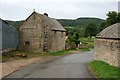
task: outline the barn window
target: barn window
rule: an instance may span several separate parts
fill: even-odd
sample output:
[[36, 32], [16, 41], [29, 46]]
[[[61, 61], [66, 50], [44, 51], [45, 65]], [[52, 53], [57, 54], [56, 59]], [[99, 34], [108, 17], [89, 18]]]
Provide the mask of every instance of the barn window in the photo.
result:
[[25, 45], [29, 45], [31, 43], [29, 41], [25, 41]]

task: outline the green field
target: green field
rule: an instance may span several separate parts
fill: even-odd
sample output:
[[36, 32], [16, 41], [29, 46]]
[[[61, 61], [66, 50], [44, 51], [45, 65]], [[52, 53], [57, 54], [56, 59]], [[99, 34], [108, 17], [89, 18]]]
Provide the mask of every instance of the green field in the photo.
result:
[[80, 38], [78, 39], [82, 42], [87, 41], [94, 41], [95, 37], [94, 36], [91, 38], [87, 37], [89, 38]]
[[95, 37], [91, 38], [79, 38], [79, 39], [82, 44], [86, 43], [89, 49], [90, 48], [94, 48], [94, 39]]
[[80, 48], [80, 51], [87, 52], [85, 51], [90, 51], [90, 49], [88, 48]]

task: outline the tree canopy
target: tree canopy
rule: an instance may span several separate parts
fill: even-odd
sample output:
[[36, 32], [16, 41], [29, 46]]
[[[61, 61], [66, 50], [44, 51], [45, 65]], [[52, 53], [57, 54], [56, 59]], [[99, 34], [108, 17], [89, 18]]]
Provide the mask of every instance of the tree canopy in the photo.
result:
[[100, 27], [100, 31], [107, 27], [116, 23], [120, 22], [120, 13], [118, 12], [113, 11], [109, 11], [106, 15], [107, 15], [107, 19], [103, 22], [102, 23]]
[[90, 37], [91, 39], [92, 36], [96, 36], [98, 32], [98, 27], [93, 23], [92, 23], [88, 25], [87, 26], [85, 30], [85, 37]]

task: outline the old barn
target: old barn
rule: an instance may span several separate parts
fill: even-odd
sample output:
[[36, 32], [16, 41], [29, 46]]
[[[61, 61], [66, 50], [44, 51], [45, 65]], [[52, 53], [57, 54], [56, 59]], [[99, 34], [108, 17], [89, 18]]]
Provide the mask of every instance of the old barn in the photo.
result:
[[95, 60], [101, 60], [106, 62], [110, 64], [115, 66], [119, 66], [120, 67], [119, 63], [120, 61], [120, 23], [115, 23], [117, 24], [113, 24], [113, 25], [106, 28], [97, 35], [95, 41], [95, 52], [94, 56]]
[[0, 45], [1, 43], [0, 48], [0, 53], [2, 53], [10, 51], [17, 49], [18, 43], [18, 33], [14, 27], [9, 24], [5, 21], [1, 19], [0, 20]]
[[66, 31], [63, 27], [56, 19], [52, 18], [49, 17], [48, 14], [41, 14], [34, 11], [22, 24], [19, 28], [19, 50], [23, 50], [36, 51], [48, 51], [53, 52], [60, 51], [65, 49], [65, 43], [66, 35]]

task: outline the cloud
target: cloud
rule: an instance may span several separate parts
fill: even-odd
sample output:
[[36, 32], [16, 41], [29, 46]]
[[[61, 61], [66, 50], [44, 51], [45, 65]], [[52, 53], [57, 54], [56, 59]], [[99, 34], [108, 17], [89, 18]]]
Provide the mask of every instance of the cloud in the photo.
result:
[[118, 9], [118, 0], [114, 0], [108, 1], [110, 0], [106, 0], [102, 1], [104, 0], [98, 1], [94, 0], [91, 2], [88, 0], [63, 0], [65, 1], [59, 0], [2, 0], [1, 5], [2, 3], [2, 8], [0, 12], [3, 14], [1, 15], [0, 15], [3, 19], [20, 20], [26, 19], [33, 11], [33, 9], [36, 9], [36, 11], [43, 14], [44, 12], [48, 13], [50, 17], [59, 18], [59, 19], [62, 18], [69, 18], [74, 19], [80, 17], [93, 17], [106, 18], [106, 13], [109, 11], [114, 11], [112, 10], [117, 11]]

